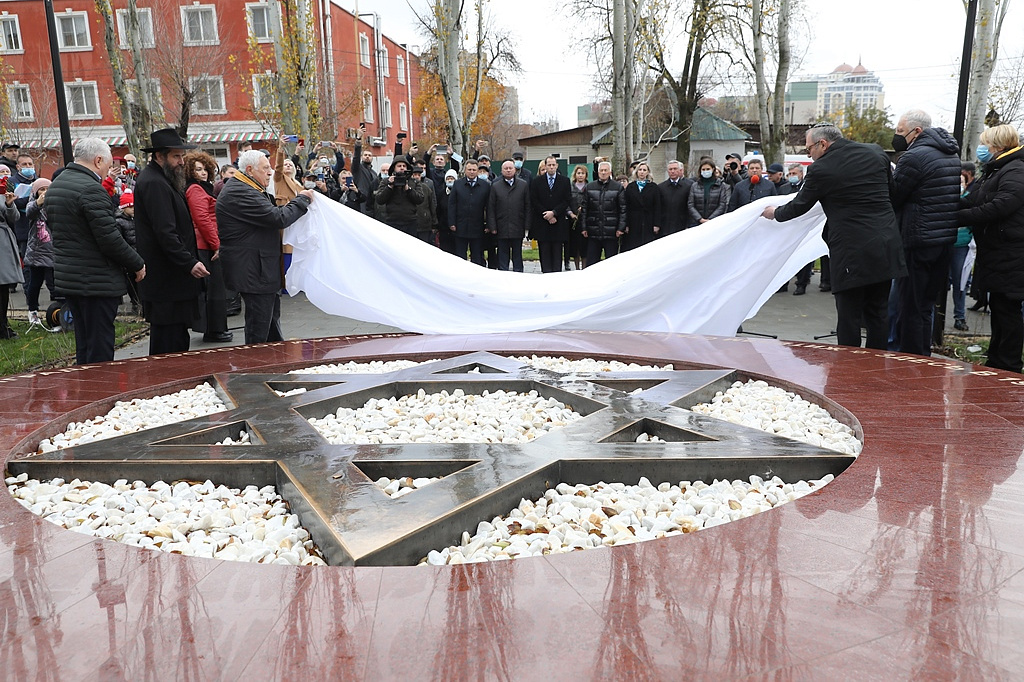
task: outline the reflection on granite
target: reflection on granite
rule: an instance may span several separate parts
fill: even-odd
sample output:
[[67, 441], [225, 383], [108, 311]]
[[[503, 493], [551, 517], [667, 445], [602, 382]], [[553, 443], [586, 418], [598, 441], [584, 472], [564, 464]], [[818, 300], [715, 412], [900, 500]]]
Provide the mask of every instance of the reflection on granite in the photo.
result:
[[691, 368], [729, 368], [818, 392], [850, 411], [862, 426], [866, 445], [860, 458], [825, 490], [773, 511], [699, 533], [619, 548], [529, 560], [449, 567], [291, 567], [239, 565], [142, 551], [64, 531], [28, 513], [8, 496], [0, 496], [0, 607], [5, 624], [1, 657], [11, 678], [233, 678], [254, 673], [264, 677], [537, 679], [565, 669], [580, 679], [666, 679], [688, 675], [787, 679], [943, 677], [1011, 679], [1024, 661], [1024, 548], [1018, 539], [1023, 520], [1024, 379], [950, 361], [814, 344], [653, 334], [549, 332], [485, 336], [377, 336], [289, 342], [111, 363], [0, 379], [0, 448], [9, 462], [53, 422], [124, 393], [156, 394], [188, 379], [245, 370], [271, 375], [300, 364], [385, 356], [427, 359], [476, 351], [642, 360]]

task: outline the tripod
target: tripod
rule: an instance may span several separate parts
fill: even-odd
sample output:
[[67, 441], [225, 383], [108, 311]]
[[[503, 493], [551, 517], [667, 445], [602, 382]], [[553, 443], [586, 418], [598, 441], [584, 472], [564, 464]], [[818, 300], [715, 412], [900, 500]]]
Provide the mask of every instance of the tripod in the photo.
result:
[[737, 330], [736, 334], [744, 334], [757, 337], [763, 338], [778, 339], [777, 335], [762, 333], [755, 332], [745, 331], [741, 325]]

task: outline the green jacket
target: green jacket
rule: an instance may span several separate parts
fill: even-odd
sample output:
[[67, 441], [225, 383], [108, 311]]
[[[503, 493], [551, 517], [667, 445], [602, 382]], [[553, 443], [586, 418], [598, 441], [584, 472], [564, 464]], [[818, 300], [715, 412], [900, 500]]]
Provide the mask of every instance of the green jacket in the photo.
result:
[[66, 296], [118, 297], [126, 294], [125, 271], [136, 272], [144, 266], [143, 259], [124, 239], [115, 222], [113, 201], [94, 172], [82, 165], [71, 163], [48, 188], [45, 205], [54, 248], [54, 274], [56, 293]]

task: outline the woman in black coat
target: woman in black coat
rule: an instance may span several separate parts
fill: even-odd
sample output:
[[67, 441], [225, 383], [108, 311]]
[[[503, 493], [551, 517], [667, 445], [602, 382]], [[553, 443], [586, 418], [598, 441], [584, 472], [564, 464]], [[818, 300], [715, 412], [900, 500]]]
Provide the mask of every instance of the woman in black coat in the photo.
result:
[[981, 134], [978, 157], [983, 164], [983, 178], [965, 200], [968, 205], [957, 212], [958, 224], [971, 226], [977, 245], [976, 279], [980, 288], [989, 291], [992, 331], [986, 366], [1021, 373], [1024, 347], [1024, 319], [1021, 314], [1021, 306], [1024, 299], [1024, 151], [1019, 142], [1018, 132], [1009, 124], [987, 129]]
[[650, 176], [650, 170], [647, 162], [641, 162], [636, 166], [635, 173], [636, 180], [626, 185], [625, 196], [627, 216], [627, 233], [625, 238], [626, 250], [637, 248], [651, 242], [659, 236], [662, 222], [662, 199], [661, 190]]
[[583, 165], [576, 165], [571, 176], [571, 193], [572, 199], [568, 213], [570, 224], [569, 238], [564, 256], [565, 260], [565, 270], [569, 270], [569, 260], [575, 261], [575, 269], [579, 270], [586, 266], [585, 240], [581, 236], [582, 227], [578, 220], [582, 205], [585, 200], [585, 191], [588, 181], [588, 168]]
[[708, 221], [725, 213], [729, 204], [730, 188], [718, 175], [716, 166], [712, 160], [706, 157], [701, 159], [697, 176], [691, 190], [688, 205], [691, 227]]

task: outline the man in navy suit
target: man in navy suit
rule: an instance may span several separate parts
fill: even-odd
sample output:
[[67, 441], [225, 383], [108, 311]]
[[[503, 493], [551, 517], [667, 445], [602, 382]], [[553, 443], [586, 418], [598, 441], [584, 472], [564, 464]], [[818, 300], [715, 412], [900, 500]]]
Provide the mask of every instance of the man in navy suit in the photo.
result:
[[562, 267], [562, 250], [569, 237], [569, 224], [567, 212], [572, 200], [571, 184], [567, 176], [558, 173], [558, 163], [555, 157], [549, 156], [545, 159], [543, 170], [530, 183], [530, 203], [532, 216], [530, 237], [538, 241], [540, 261], [542, 272], [560, 272]]

